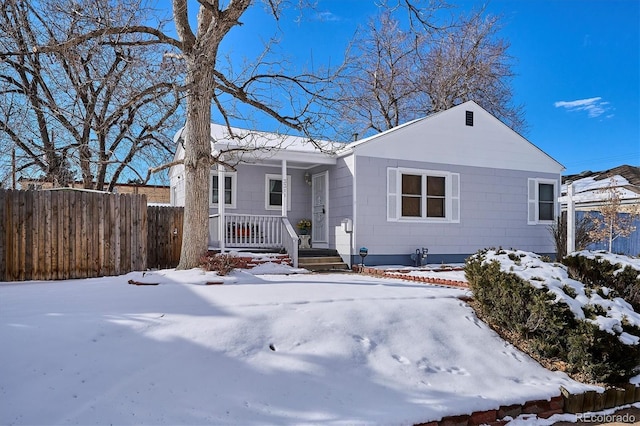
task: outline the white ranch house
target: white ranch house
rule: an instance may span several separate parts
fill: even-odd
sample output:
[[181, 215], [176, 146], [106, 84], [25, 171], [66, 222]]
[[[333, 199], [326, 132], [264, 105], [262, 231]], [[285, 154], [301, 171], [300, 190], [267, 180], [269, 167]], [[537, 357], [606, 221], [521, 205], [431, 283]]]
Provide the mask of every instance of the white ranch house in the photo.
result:
[[[217, 151], [235, 146], [261, 148], [236, 156], [236, 170], [212, 169], [209, 182], [210, 206], [209, 246], [220, 249], [251, 248], [284, 248], [296, 263], [300, 241], [295, 226], [301, 219], [311, 219], [311, 247], [335, 249], [349, 266], [360, 262], [359, 248], [368, 248], [367, 265], [412, 265], [415, 251], [427, 247], [429, 263], [458, 263], [479, 249], [487, 247], [517, 248], [543, 254], [554, 254], [554, 244], [547, 229], [559, 213], [558, 199], [563, 166], [471, 100], [445, 111], [421, 118], [376, 135], [347, 144], [323, 143], [321, 149], [304, 138], [236, 129], [232, 138], [225, 126], [211, 124], [212, 148]], [[184, 166], [176, 165], [170, 171], [171, 204], [184, 206]], [[181, 130], [176, 136], [176, 160], [184, 155]]]

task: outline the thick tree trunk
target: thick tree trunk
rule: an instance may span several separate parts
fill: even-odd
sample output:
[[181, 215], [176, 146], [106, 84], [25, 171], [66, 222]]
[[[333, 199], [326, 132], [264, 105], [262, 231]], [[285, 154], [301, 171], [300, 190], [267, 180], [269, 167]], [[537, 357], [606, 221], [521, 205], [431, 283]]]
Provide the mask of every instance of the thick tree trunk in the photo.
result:
[[210, 138], [211, 100], [213, 81], [208, 70], [213, 68], [213, 64], [205, 64], [189, 61], [187, 83], [188, 87], [186, 112], [187, 116], [186, 125], [184, 166], [185, 170], [185, 202], [183, 236], [180, 261], [177, 269], [189, 269], [199, 266], [202, 257], [208, 249], [209, 183], [209, 176], [211, 165], [211, 145]]

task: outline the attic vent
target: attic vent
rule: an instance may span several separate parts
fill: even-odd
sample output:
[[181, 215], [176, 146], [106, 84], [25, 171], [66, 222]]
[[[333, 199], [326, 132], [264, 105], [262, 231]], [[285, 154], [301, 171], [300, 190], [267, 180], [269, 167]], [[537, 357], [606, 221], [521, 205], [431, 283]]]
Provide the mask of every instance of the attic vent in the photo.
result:
[[465, 122], [467, 126], [471, 126], [475, 125], [473, 123], [474, 118], [473, 115], [473, 111], [466, 111], [466, 118]]

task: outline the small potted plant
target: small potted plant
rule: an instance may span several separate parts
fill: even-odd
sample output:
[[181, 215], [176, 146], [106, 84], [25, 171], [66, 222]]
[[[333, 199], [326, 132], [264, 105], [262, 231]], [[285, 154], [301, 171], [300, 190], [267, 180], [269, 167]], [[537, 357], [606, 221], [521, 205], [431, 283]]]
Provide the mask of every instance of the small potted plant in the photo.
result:
[[311, 221], [308, 219], [302, 219], [297, 223], [297, 227], [300, 233], [300, 235], [307, 235], [309, 231], [311, 228]]

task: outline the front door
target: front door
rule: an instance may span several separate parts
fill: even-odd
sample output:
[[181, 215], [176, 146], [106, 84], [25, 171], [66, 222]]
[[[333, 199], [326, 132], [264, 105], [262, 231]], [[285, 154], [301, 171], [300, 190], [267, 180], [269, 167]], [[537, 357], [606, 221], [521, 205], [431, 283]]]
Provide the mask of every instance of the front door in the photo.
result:
[[328, 248], [328, 171], [312, 175], [312, 209], [313, 213], [312, 224], [312, 246], [318, 248]]

